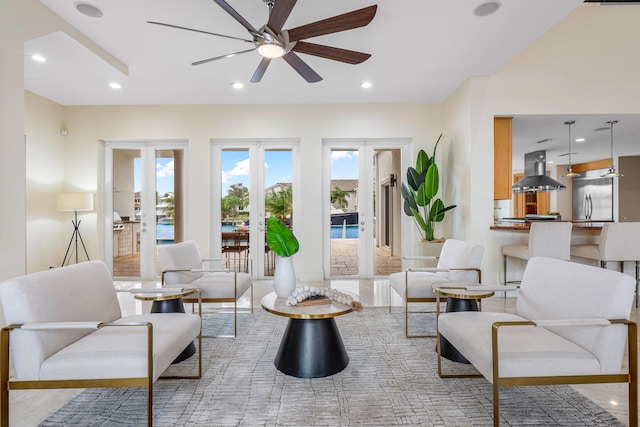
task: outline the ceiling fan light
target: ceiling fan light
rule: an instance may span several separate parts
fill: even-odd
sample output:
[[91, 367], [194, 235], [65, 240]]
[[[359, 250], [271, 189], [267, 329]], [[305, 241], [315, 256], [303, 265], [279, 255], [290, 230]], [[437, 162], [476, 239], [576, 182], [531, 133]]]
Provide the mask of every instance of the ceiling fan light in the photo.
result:
[[278, 44], [274, 43], [262, 43], [257, 49], [260, 54], [264, 57], [272, 59], [282, 57], [285, 53], [284, 47]]

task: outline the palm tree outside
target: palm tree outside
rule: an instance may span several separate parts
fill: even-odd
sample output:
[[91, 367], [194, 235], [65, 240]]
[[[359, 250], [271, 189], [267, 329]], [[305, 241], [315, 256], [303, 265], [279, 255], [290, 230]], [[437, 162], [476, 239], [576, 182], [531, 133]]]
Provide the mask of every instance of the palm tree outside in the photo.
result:
[[330, 193], [330, 200], [334, 207], [342, 209], [348, 207], [348, 198], [349, 194], [336, 186]]

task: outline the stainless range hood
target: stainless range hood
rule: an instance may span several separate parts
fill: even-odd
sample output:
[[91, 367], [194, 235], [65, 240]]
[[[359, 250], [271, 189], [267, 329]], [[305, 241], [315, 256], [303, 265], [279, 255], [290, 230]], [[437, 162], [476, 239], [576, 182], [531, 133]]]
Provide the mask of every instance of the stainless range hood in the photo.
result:
[[543, 191], [562, 191], [566, 190], [566, 186], [546, 175], [546, 151], [541, 150], [525, 154], [525, 175], [523, 179], [513, 184], [512, 189], [513, 193], [519, 193]]

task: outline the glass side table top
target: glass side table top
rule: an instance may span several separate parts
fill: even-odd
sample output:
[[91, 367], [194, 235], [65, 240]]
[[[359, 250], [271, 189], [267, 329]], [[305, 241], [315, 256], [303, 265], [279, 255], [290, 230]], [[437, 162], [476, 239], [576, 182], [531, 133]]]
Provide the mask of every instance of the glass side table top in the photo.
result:
[[193, 294], [199, 289], [195, 288], [160, 288], [154, 289], [150, 288], [146, 289], [131, 289], [130, 291], [133, 295], [135, 299], [146, 301], [159, 301], [177, 299]]

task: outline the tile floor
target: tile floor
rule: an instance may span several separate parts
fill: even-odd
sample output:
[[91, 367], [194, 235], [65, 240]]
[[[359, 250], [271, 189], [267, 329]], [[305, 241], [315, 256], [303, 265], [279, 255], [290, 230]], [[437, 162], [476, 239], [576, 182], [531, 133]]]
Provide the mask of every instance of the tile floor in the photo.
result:
[[[34, 391], [12, 391], [10, 395], [11, 415], [11, 425], [17, 427], [30, 427], [38, 424], [81, 390], [36, 390]], [[626, 425], [628, 418], [627, 389], [624, 384], [599, 384], [573, 387], [617, 417]], [[328, 281], [324, 284], [359, 294], [364, 306], [389, 306], [388, 280], [367, 280], [347, 279]], [[149, 311], [150, 303], [134, 300], [130, 293], [122, 292], [119, 296], [124, 315]], [[483, 310], [501, 311], [512, 312], [515, 306], [515, 298], [509, 297], [496, 296], [483, 301]], [[260, 307], [260, 300], [262, 296], [272, 290], [272, 282], [268, 280], [254, 282], [254, 307]], [[140, 282], [116, 282], [116, 289], [124, 289], [140, 286]], [[395, 294], [391, 299], [392, 305], [401, 306], [401, 301]], [[635, 322], [639, 321], [639, 310], [634, 308], [632, 318]], [[245, 307], [249, 307], [249, 297], [245, 298], [240, 304]], [[157, 286], [156, 282], [146, 282], [141, 285], [147, 287]]]

